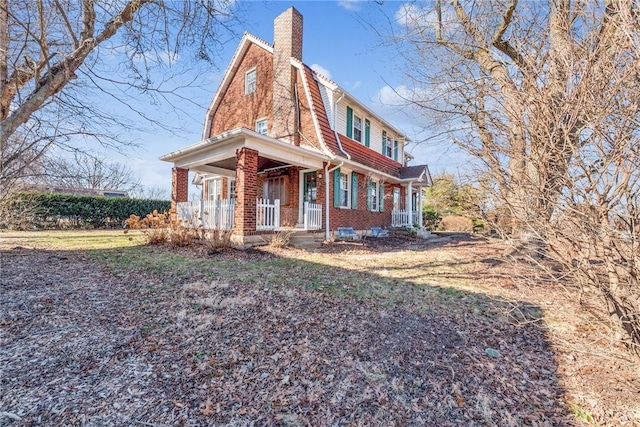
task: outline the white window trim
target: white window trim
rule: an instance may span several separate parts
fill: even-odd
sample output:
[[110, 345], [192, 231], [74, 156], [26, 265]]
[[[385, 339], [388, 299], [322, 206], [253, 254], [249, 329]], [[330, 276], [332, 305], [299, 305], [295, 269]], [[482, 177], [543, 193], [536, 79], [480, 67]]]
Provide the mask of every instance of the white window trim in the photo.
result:
[[[245, 84], [245, 95], [248, 95], [256, 92], [257, 88], [257, 67], [253, 67], [245, 72], [245, 78], [244, 82]], [[254, 86], [253, 90], [249, 93], [249, 84], [248, 77], [250, 73], [254, 73], [255, 76], [254, 81]]]
[[[362, 115], [356, 114], [356, 112], [354, 109], [353, 113], [352, 124], [352, 139], [357, 142], [364, 145], [364, 120], [365, 120]], [[356, 117], [360, 119], [360, 140], [359, 140], [355, 138], [356, 130]]]
[[212, 199], [211, 196], [211, 192], [212, 186], [210, 185], [214, 182], [217, 182], [219, 187], [220, 194], [219, 195], [219, 199], [223, 198], [222, 197], [222, 177], [218, 176], [214, 177], [206, 178], [202, 181], [207, 182], [207, 200], [219, 200], [217, 199]]
[[[397, 210], [401, 209], [401, 198], [402, 200], [400, 188], [396, 187], [394, 187], [392, 191], [393, 203], [393, 210]], [[397, 195], [397, 199], [396, 201], [396, 197]]]
[[371, 189], [371, 188], [375, 189], [375, 199], [376, 203], [374, 207], [372, 196], [371, 192], [367, 196], [369, 199], [369, 211], [372, 212], [378, 212], [379, 210], [380, 200], [379, 201], [380, 193], [380, 188], [381, 182], [377, 180], [371, 180], [372, 186], [368, 188]]
[[255, 123], [255, 131], [259, 133], [258, 124], [259, 123], [264, 121], [266, 126], [266, 129], [264, 135], [267, 135], [268, 131], [268, 117], [263, 117], [261, 118], [256, 120]]
[[[342, 206], [342, 205], [337, 208], [342, 209], [351, 209], [352, 188], [352, 171], [348, 169], [340, 168], [340, 172], [341, 176], [343, 174], [347, 176], [346, 180], [347, 182], [347, 202], [346, 206]], [[342, 193], [342, 189], [341, 187], [341, 191]]]

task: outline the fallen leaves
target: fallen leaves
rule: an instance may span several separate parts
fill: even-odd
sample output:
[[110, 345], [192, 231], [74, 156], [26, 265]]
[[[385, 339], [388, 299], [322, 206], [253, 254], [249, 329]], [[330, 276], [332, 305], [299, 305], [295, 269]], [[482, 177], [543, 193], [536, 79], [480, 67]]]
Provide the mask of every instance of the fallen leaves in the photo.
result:
[[[0, 407], [28, 424], [171, 425], [426, 425], [560, 425], [573, 423], [573, 413], [566, 407], [553, 351], [538, 321], [514, 326], [499, 316], [513, 306], [470, 292], [430, 291], [406, 282], [407, 278], [393, 278], [403, 300], [339, 295], [304, 286], [308, 277], [298, 277], [301, 286], [278, 285], [274, 271], [252, 271], [251, 254], [229, 254], [234, 261], [216, 277], [201, 277], [196, 270], [189, 280], [165, 286], [164, 274], [174, 281], [173, 272], [155, 272], [134, 268], [115, 275], [70, 253], [65, 260], [50, 257], [47, 252], [17, 250], [3, 253], [3, 263], [0, 366], [5, 366], [1, 380]], [[358, 287], [348, 283], [352, 271], [340, 266], [319, 266], [311, 260], [285, 260], [297, 272], [321, 270], [337, 284], [357, 291], [367, 280], [373, 286], [380, 277], [358, 270]], [[359, 263], [364, 250], [336, 254], [336, 264]], [[287, 250], [280, 250], [278, 255], [256, 253], [259, 262], [280, 262]], [[428, 274], [426, 267], [415, 267], [411, 275]], [[499, 352], [499, 358], [485, 352], [485, 348]], [[153, 248], [154, 256], [162, 256], [161, 248]], [[385, 266], [386, 276], [395, 274]]]

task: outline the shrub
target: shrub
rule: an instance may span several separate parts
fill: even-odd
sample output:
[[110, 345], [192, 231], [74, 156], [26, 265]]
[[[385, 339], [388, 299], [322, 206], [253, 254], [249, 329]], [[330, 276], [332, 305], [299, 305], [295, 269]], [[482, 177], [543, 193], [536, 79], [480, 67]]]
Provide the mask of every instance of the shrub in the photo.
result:
[[218, 252], [226, 248], [230, 247], [232, 231], [230, 230], [208, 230], [203, 233], [204, 235], [202, 239], [203, 243], [207, 246], [210, 252]]
[[443, 217], [440, 223], [440, 229], [445, 231], [466, 232], [472, 233], [474, 230], [474, 224], [472, 220], [468, 218], [462, 216], [456, 215], [449, 215]]
[[3, 205], [2, 226], [17, 228], [46, 228], [121, 227], [124, 221], [132, 214], [141, 217], [152, 211], [167, 211], [170, 207], [170, 202], [157, 200], [100, 197], [30, 192], [21, 192], [10, 195]]
[[269, 246], [277, 248], [283, 248], [289, 245], [291, 235], [293, 234], [293, 230], [281, 230], [276, 233], [272, 235], [269, 244]]
[[154, 212], [147, 214], [143, 219], [133, 213], [125, 222], [125, 226], [131, 229], [138, 229], [142, 230], [146, 238], [147, 244], [158, 244], [169, 243], [174, 246], [180, 247], [189, 245], [197, 238], [197, 230], [183, 226], [176, 218], [173, 211], [159, 213], [156, 209]]
[[423, 226], [428, 230], [434, 231], [438, 229], [439, 226], [442, 219], [442, 215], [429, 207], [425, 206], [423, 210]]

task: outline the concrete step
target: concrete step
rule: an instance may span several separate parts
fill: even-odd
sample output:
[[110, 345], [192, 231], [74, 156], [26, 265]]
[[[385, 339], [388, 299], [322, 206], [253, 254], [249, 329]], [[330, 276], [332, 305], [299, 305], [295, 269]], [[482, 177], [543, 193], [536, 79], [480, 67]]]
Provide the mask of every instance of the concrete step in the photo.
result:
[[319, 247], [322, 245], [322, 241], [324, 237], [322, 233], [302, 231], [298, 231], [289, 236], [289, 245], [296, 248], [307, 249], [314, 249]]

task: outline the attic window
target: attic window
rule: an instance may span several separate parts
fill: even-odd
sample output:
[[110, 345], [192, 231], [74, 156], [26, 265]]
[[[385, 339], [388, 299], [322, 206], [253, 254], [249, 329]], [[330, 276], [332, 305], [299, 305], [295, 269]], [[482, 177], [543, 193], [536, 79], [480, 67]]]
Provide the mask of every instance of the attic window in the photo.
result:
[[255, 127], [256, 132], [260, 133], [261, 134], [266, 135], [268, 131], [268, 119], [264, 118], [256, 121], [256, 129]]
[[255, 92], [256, 90], [256, 69], [255, 67], [245, 73], [245, 95], [247, 95]]

